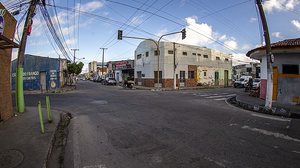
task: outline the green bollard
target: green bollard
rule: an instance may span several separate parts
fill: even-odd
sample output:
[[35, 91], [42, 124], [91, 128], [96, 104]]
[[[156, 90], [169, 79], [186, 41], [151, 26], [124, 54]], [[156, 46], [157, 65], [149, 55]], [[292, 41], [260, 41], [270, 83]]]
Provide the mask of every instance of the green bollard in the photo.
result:
[[16, 88], [17, 87], [16, 93], [17, 91], [17, 98], [16, 96], [17, 102], [17, 107], [18, 107], [17, 111], [21, 113], [23, 113], [25, 110], [24, 94], [23, 85], [23, 68], [18, 67], [17, 70], [17, 74], [16, 79], [17, 77], [16, 86], [17, 84]]
[[41, 129], [41, 133], [44, 134], [44, 126], [42, 112], [41, 103], [39, 100], [38, 105], [38, 111], [40, 123]]
[[47, 111], [48, 123], [52, 123], [52, 116], [50, 108], [50, 100], [49, 96], [46, 96], [46, 105]]

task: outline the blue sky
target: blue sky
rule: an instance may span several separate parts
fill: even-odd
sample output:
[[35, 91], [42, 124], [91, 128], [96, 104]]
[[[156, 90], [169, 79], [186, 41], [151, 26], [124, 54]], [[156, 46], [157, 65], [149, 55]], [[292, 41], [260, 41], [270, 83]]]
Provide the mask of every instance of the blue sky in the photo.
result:
[[[108, 48], [105, 52], [105, 61], [127, 59], [134, 59], [134, 51], [141, 40], [127, 39], [118, 42], [116, 33], [118, 29], [124, 30], [124, 35], [158, 39], [157, 36], [162, 34], [181, 30], [183, 28], [187, 28], [187, 39], [181, 40], [180, 34], [166, 37], [164, 40], [175, 42], [208, 47], [220, 50], [234, 55], [235, 63], [242, 63], [250, 61], [245, 56], [246, 52], [256, 47], [262, 43], [258, 18], [254, 0], [156, 0], [56, 0], [58, 18], [62, 33], [66, 42], [67, 49], [80, 48], [75, 57], [81, 58], [86, 57], [82, 61], [86, 64], [92, 60], [101, 61], [102, 51], [98, 48], [103, 47]], [[266, 0], [263, 1], [272, 42], [290, 38], [298, 38], [300, 33], [300, 0]], [[53, 42], [49, 43], [50, 35], [41, 15], [38, 10], [33, 22], [33, 30], [28, 39], [26, 53], [44, 56], [57, 57], [62, 54], [57, 47], [53, 48], [51, 44], [55, 45]], [[47, 5], [47, 8], [58, 33], [59, 34], [58, 24], [53, 7]], [[53, 4], [53, 0], [49, 0], [49, 4]], [[16, 17], [18, 20], [22, 14]], [[82, 10], [81, 15], [77, 12]]]

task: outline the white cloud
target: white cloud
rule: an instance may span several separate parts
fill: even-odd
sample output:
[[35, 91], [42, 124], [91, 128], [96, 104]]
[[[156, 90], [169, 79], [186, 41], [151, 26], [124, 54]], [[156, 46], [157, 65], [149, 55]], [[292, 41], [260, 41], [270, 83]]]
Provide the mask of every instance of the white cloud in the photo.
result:
[[138, 25], [142, 23], [143, 21], [143, 19], [144, 15], [138, 15], [140, 16], [136, 16], [131, 19], [130, 23], [132, 23], [134, 25]]
[[300, 29], [300, 22], [297, 20], [292, 20], [291, 22], [293, 26], [297, 28], [299, 31]]
[[273, 31], [272, 36], [278, 38], [283, 39], [283, 37], [281, 33], [282, 32], [274, 32]]
[[202, 23], [198, 22], [198, 20], [196, 16], [190, 16], [192, 17], [188, 17], [185, 19], [187, 23], [186, 30], [186, 37], [183, 41], [181, 38], [182, 35], [181, 34], [177, 34], [173, 36], [170, 36], [166, 37], [169, 41], [173, 41], [186, 44], [201, 46], [206, 46], [213, 43], [213, 35], [214, 33], [211, 26], [205, 23]]
[[247, 64], [251, 62], [259, 62], [258, 60], [254, 60], [248, 57], [244, 54], [240, 53], [236, 54], [233, 54], [232, 61], [232, 62], [234, 66], [236, 65], [243, 64]]
[[76, 41], [73, 37], [72, 39], [69, 39], [65, 41], [68, 46], [73, 45], [77, 42]]
[[249, 19], [249, 22], [252, 23], [256, 22], [257, 20], [258, 19], [253, 17]]
[[249, 51], [249, 50], [253, 49], [253, 46], [249, 44], [245, 44], [240, 48], [245, 51]]
[[79, 2], [76, 6], [77, 11], [78, 10], [80, 9], [80, 11], [85, 12], [92, 12], [102, 7], [103, 7], [103, 3], [99, 1], [94, 0], [94, 1], [89, 2], [85, 4], [81, 4], [80, 6]]
[[225, 46], [230, 49], [233, 50], [237, 49], [238, 46], [236, 41], [234, 40], [226, 40], [224, 43]]
[[268, 12], [272, 12], [273, 10], [282, 11], [293, 10], [297, 4], [298, 5], [300, 3], [299, 0], [268, 0], [270, 1], [266, 1], [263, 3], [264, 9]]
[[227, 36], [225, 34], [223, 35], [218, 39], [221, 41], [223, 41], [227, 39]]

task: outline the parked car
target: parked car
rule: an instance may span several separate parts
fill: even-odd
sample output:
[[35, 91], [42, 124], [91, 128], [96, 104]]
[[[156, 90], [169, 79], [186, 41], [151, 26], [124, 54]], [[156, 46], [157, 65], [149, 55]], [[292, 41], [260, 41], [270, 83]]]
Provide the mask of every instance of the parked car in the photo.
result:
[[260, 86], [260, 80], [261, 82], [260, 78], [255, 78], [253, 81], [253, 89], [258, 89]]
[[242, 77], [238, 80], [234, 82], [234, 86], [235, 88], [238, 87], [245, 87], [248, 82], [251, 77], [252, 79], [252, 76], [240, 76]]
[[116, 79], [114, 78], [106, 78], [104, 82], [105, 85], [116, 85], [117, 83]]

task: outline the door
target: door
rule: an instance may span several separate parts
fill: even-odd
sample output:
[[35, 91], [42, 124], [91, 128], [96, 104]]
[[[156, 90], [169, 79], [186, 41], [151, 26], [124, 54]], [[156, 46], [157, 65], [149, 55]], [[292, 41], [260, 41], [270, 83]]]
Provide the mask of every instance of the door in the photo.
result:
[[227, 87], [228, 87], [229, 83], [228, 78], [228, 70], [224, 70], [224, 86]]
[[215, 74], [215, 85], [218, 86], [219, 84], [219, 72], [216, 71]]
[[42, 92], [46, 90], [46, 72], [40, 72], [40, 88]]
[[141, 71], [137, 71], [137, 82], [140, 87], [142, 84], [142, 72]]
[[277, 100], [278, 92], [278, 68], [279, 67], [275, 66], [273, 68], [273, 91], [272, 100]]

